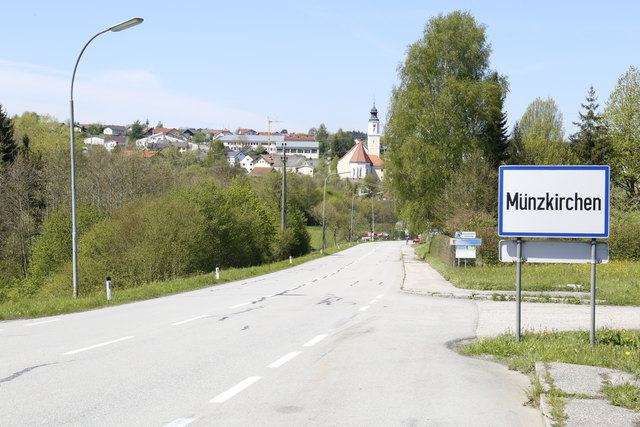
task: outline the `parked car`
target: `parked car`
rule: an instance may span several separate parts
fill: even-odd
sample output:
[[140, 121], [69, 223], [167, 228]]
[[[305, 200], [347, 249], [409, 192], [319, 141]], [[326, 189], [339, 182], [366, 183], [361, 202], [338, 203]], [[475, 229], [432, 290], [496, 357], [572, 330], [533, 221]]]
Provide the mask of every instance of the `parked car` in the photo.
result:
[[412, 239], [412, 242], [415, 243], [420, 243], [420, 238], [416, 237]]

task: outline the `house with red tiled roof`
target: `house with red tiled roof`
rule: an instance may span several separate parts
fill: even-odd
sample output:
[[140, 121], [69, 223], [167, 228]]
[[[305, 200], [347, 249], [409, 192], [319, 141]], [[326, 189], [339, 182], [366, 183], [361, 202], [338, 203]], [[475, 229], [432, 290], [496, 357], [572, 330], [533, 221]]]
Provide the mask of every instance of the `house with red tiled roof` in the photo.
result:
[[179, 134], [178, 130], [174, 128], [161, 128], [157, 129], [153, 129], [152, 131], [152, 134], [158, 134], [162, 133], [167, 134], [172, 134], [176, 135]]

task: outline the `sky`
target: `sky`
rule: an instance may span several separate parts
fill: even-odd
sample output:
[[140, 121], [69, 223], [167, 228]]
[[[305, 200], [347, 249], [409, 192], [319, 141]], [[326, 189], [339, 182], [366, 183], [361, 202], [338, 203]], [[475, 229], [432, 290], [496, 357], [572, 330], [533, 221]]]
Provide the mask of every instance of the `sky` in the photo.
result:
[[632, 66], [640, 67], [640, 2], [634, 1], [430, 1], [426, 0], [364, 1], [216, 1], [112, 0], [108, 2], [22, 0], [3, 3], [0, 30], [0, 104], [10, 116], [30, 111], [68, 121], [72, 69], [84, 44], [97, 32], [133, 17], [143, 17], [144, 23], [121, 32], [107, 32], [94, 39], [82, 55], [75, 78], [73, 99], [76, 122], [124, 125], [140, 120], [154, 126], [160, 121], [165, 127], [229, 129], [250, 128], [265, 132], [271, 119], [271, 131], [305, 132], [323, 122], [331, 133], [341, 129], [365, 131], [374, 99], [383, 127], [386, 121], [391, 90], [398, 84], [397, 67], [405, 60], [407, 47], [422, 37], [428, 19], [457, 10], [469, 11], [485, 29], [492, 50], [490, 67], [507, 77], [510, 85], [505, 106], [510, 128], [536, 97], [555, 99], [564, 118], [566, 136], [576, 131], [575, 122], [590, 85], [594, 85], [602, 110], [619, 77]]

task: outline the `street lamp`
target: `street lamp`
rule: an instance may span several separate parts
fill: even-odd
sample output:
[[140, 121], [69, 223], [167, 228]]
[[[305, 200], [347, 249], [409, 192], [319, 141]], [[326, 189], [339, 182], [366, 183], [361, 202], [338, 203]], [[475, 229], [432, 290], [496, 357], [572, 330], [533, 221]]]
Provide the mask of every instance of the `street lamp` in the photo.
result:
[[73, 96], [73, 90], [76, 71], [81, 57], [88, 45], [98, 36], [109, 31], [118, 32], [139, 24], [143, 22], [143, 18], [134, 18], [112, 26], [95, 34], [83, 47], [76, 61], [72, 75], [70, 91], [70, 139], [71, 161], [71, 193], [72, 215], [72, 252], [73, 274], [73, 297], [77, 299], [78, 293], [78, 274], [77, 239], [77, 222], [76, 199], [75, 170], [75, 133], [74, 135], [75, 126]]
[[323, 198], [322, 221], [322, 251], [324, 254], [325, 248], [325, 232], [326, 228], [325, 223], [326, 198], [326, 187], [328, 178], [334, 175], [339, 175], [349, 173], [351, 172], [337, 172], [335, 173], [330, 173], [325, 177], [323, 191]]

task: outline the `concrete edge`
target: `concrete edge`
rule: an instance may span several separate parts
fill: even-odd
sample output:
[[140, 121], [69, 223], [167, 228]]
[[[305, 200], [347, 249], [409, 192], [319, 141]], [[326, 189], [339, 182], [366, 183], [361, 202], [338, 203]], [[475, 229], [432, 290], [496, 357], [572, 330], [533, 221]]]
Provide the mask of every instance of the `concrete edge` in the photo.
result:
[[546, 393], [550, 390], [552, 385], [547, 383], [548, 372], [544, 362], [539, 362], [535, 362], [535, 375], [540, 383], [542, 384], [542, 392], [540, 393], [539, 400], [540, 398], [539, 408], [543, 416], [544, 421], [546, 427], [552, 427], [557, 424], [557, 420], [554, 419], [551, 414], [552, 412], [552, 407], [546, 397]]

